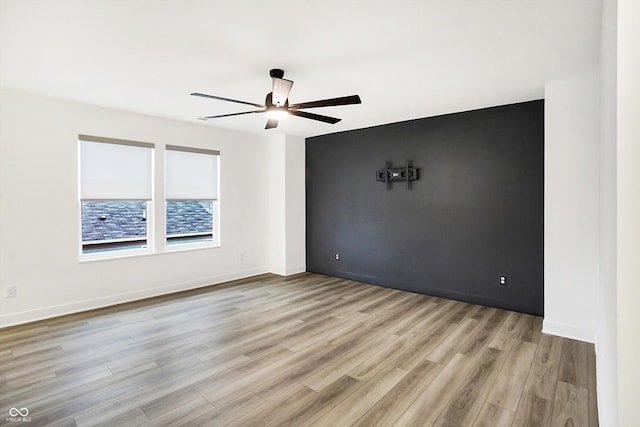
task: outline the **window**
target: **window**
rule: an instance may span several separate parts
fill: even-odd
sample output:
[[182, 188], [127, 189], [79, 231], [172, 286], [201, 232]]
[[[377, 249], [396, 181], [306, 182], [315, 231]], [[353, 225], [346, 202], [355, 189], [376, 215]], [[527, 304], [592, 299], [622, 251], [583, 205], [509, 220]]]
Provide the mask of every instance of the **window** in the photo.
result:
[[147, 223], [146, 219], [148, 202], [138, 201], [120, 200], [116, 201], [81, 201], [82, 219], [82, 252], [86, 254], [120, 250], [143, 249], [147, 248]]
[[168, 145], [165, 151], [166, 205], [166, 244], [168, 248], [179, 248], [217, 245], [219, 241], [218, 225], [218, 165], [219, 155], [218, 151], [190, 148]]
[[200, 200], [168, 200], [166, 206], [166, 217], [167, 225], [166, 229], [167, 241], [167, 245], [186, 244], [202, 243], [213, 242], [213, 215], [214, 203], [210, 200], [206, 201]]
[[149, 229], [152, 193], [152, 166], [153, 144], [80, 135], [79, 148], [79, 185], [81, 221], [82, 229], [81, 256], [85, 258], [104, 257], [117, 252], [128, 251], [126, 253], [147, 252], [151, 250]]

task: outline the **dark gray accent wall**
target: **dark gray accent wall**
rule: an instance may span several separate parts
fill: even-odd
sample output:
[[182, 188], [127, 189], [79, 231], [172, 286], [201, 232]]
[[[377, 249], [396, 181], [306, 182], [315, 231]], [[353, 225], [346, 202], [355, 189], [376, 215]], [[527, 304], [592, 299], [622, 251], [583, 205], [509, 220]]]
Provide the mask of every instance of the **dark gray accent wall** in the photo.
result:
[[[315, 137], [306, 139], [307, 186], [306, 191], [307, 271], [395, 288], [539, 315], [543, 315], [543, 200], [544, 178], [544, 100], [528, 102], [440, 116]], [[388, 159], [393, 167], [404, 166], [409, 159], [419, 171], [419, 178], [408, 192], [405, 183], [394, 183], [391, 190], [376, 180], [376, 170], [384, 168]], [[499, 285], [499, 275], [507, 276], [507, 286]]]

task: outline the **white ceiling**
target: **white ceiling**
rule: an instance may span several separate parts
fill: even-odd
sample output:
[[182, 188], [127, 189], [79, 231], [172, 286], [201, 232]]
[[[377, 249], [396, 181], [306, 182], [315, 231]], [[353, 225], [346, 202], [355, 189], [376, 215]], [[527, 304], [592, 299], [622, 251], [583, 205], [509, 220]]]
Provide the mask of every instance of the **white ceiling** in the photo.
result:
[[[0, 0], [0, 87], [10, 89], [252, 133], [285, 133], [305, 137], [464, 110], [542, 98], [545, 83], [598, 72], [601, 0], [261, 0], [173, 0], [78, 0]], [[249, 110], [253, 107], [188, 96], [193, 91], [260, 103], [271, 89], [270, 68], [284, 68], [286, 77], [295, 81], [290, 97], [292, 103], [355, 94], [360, 94], [363, 104], [306, 110], [343, 118], [336, 126], [295, 117], [282, 121], [276, 130], [264, 131], [265, 115], [258, 114], [202, 121], [197, 117]]]

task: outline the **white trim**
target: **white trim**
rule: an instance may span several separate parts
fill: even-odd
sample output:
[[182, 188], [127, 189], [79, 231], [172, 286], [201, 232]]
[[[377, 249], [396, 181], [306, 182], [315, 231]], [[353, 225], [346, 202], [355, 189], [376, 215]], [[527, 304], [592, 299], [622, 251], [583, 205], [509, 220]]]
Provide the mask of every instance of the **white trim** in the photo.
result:
[[82, 246], [91, 245], [107, 244], [118, 243], [123, 243], [139, 241], [143, 241], [147, 242], [147, 235], [142, 237], [134, 237], [124, 238], [112, 239], [98, 240], [86, 241], [82, 241]]
[[301, 273], [306, 272], [306, 266], [298, 266], [300, 267], [289, 268], [285, 270], [285, 276], [287, 276]]
[[544, 318], [542, 332], [548, 334], [582, 341], [591, 343], [595, 343], [595, 338], [592, 330], [585, 328], [581, 328], [566, 324], [550, 321]]
[[64, 304], [0, 316], [0, 329], [21, 324], [28, 323], [51, 318], [120, 304], [158, 296], [214, 285], [267, 273], [269, 272], [267, 266], [235, 273], [211, 277], [185, 282], [178, 283], [132, 292]]
[[188, 233], [174, 234], [170, 234], [172, 235], [167, 234], [167, 239], [175, 238], [190, 237], [196, 237], [206, 235], [213, 235], [213, 230], [210, 231], [194, 232]]

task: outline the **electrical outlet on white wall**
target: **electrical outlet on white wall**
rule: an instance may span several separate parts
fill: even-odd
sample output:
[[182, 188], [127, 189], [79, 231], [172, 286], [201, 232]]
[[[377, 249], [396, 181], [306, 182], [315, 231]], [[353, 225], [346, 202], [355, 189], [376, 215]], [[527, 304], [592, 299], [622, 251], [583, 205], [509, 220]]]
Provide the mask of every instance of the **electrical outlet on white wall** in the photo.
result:
[[16, 285], [8, 285], [10, 286], [6, 286], [6, 289], [5, 294], [6, 298], [12, 298], [16, 297], [17, 289]]

